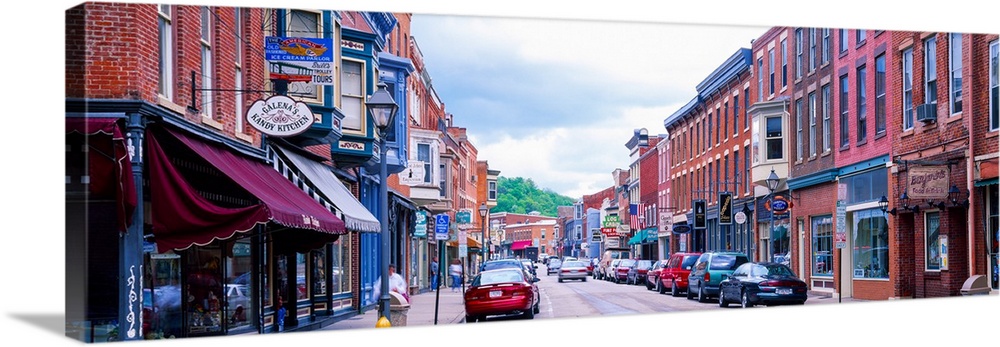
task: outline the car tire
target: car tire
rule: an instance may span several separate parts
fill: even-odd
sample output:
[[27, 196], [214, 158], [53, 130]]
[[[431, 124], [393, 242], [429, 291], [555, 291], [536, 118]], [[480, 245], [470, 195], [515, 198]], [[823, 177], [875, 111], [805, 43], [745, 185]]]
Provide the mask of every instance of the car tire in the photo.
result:
[[561, 278], [559, 278], [558, 281], [559, 283], [563, 283], [563, 279]]
[[700, 286], [697, 295], [697, 301], [700, 302], [706, 302], [706, 301], [708, 298], [704, 291], [704, 287], [702, 286]]
[[586, 276], [585, 278], [584, 276], [582, 279], [583, 282], [586, 282], [587, 280]]
[[741, 292], [741, 307], [744, 308], [749, 308], [754, 306], [749, 300], [749, 296], [745, 290]]
[[672, 281], [671, 288], [671, 296], [675, 297], [680, 296], [680, 291], [676, 283], [676, 281]]
[[692, 300], [694, 298], [692, 290], [692, 285], [690, 281], [689, 284], [688, 288], [686, 292], [686, 297], [688, 300]]
[[651, 290], [658, 289], [658, 286], [655, 287], [651, 285], [651, 284], [648, 280], [644, 282], [646, 283], [645, 284], [646, 290]]
[[466, 323], [474, 323], [477, 321], [477, 317], [475, 316], [468, 316], [468, 314], [465, 318]]
[[540, 304], [538, 303], [536, 303], [532, 310], [533, 313], [535, 314], [540, 313]]
[[720, 287], [719, 299], [718, 297], [719, 305], [720, 307], [725, 308], [729, 306], [729, 304], [726, 298], [725, 297], [724, 292]]

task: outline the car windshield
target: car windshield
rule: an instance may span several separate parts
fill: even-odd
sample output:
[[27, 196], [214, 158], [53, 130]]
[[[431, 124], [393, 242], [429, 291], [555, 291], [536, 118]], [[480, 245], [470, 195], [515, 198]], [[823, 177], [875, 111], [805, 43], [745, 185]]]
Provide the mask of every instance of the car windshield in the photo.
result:
[[486, 271], [507, 268], [513, 268], [517, 269], [521, 268], [521, 263], [514, 261], [492, 261], [490, 262], [486, 262], [483, 267], [482, 271]]
[[629, 259], [624, 259], [620, 262], [619, 266], [624, 267], [629, 267], [635, 264], [636, 262], [635, 260]]
[[473, 281], [472, 286], [480, 286], [501, 283], [524, 282], [523, 274], [521, 271], [511, 270], [497, 270], [491, 271], [483, 272]]
[[642, 268], [647, 268], [651, 266], [652, 265], [652, 261], [648, 260], [641, 260], [639, 261], [638, 262], [637, 267]]
[[784, 265], [778, 264], [774, 264], [772, 265], [768, 265], [764, 266], [766, 269], [767, 275], [772, 276], [788, 276], [795, 277], [794, 273], [791, 269]]
[[735, 255], [727, 254], [719, 254], [712, 257], [710, 268], [712, 270], [734, 270], [740, 265], [747, 262], [747, 259], [744, 257], [740, 257]]
[[568, 261], [562, 264], [563, 269], [564, 268], [586, 267], [586, 264], [584, 262], [576, 261]]
[[684, 257], [681, 266], [682, 269], [687, 270], [691, 270], [697, 261], [699, 257], [700, 256], [694, 255], [689, 255]]

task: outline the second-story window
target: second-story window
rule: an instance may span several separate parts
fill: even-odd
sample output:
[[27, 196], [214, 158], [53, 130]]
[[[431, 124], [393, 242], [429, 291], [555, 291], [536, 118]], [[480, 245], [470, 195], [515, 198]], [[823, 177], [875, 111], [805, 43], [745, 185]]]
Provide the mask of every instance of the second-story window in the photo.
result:
[[902, 126], [903, 130], [913, 129], [914, 125], [913, 96], [912, 86], [913, 80], [913, 48], [908, 48], [902, 52]]
[[849, 37], [848, 33], [848, 29], [840, 29], [839, 32], [839, 52], [845, 52], [848, 48], [848, 41]]
[[803, 100], [801, 98], [795, 100], [796, 124], [796, 156], [797, 160], [801, 161], [804, 155], [803, 144], [805, 140], [803, 136], [803, 126], [805, 113]]
[[808, 94], [809, 109], [808, 113], [810, 118], [809, 123], [810, 128], [809, 131], [809, 147], [810, 157], [815, 157], [817, 154], [817, 133], [816, 129], [817, 125], [817, 114], [818, 110], [817, 99], [815, 92]]
[[822, 63], [828, 63], [830, 60], [830, 52], [831, 46], [830, 42], [831, 28], [822, 28], [822, 42], [821, 49]]
[[769, 89], [769, 94], [773, 95], [775, 92], [775, 54], [774, 49], [769, 49], [768, 54], [769, 58], [768, 63]]
[[936, 51], [937, 45], [935, 37], [929, 37], [924, 43], [924, 90], [925, 98], [924, 103], [937, 103], [937, 73], [936, 69], [937, 65], [936, 58]]
[[488, 200], [496, 200], [497, 198], [497, 182], [492, 180], [488, 182]]
[[738, 135], [739, 129], [739, 122], [740, 102], [739, 95], [734, 95], [733, 100], [733, 112], [734, 120], [733, 125], [734, 123], [734, 134], [733, 132], [734, 139]]
[[815, 70], [816, 66], [816, 28], [810, 28], [808, 33], [809, 37], [809, 71], [811, 72]]
[[876, 71], [875, 80], [875, 125], [876, 135], [884, 133], [886, 129], [886, 76], [885, 55], [883, 54], [876, 57], [875, 62]]
[[783, 88], [787, 86], [787, 39], [782, 39], [780, 43], [781, 47], [781, 84]]
[[174, 35], [172, 13], [173, 15], [173, 9], [172, 5], [168, 5], [160, 4], [158, 14], [159, 66], [159, 87], [158, 92], [167, 100], [173, 100], [174, 57], [176, 53], [173, 47]]
[[802, 29], [796, 29], [795, 33], [796, 47], [796, 79], [802, 78], [803, 73], [803, 34]]
[[948, 40], [949, 46], [949, 55], [950, 77], [949, 85], [950, 107], [950, 113], [954, 115], [962, 112], [962, 33], [951, 33]]
[[863, 44], [866, 40], [867, 34], [866, 35], [866, 30], [862, 30], [858, 29], [860, 30], [856, 30], [856, 43], [859, 45]]
[[840, 119], [839, 125], [840, 129], [840, 146], [845, 147], [849, 145], [849, 84], [848, 77], [846, 74], [840, 77], [840, 95], [839, 99]]
[[758, 79], [758, 83], [757, 87], [758, 91], [758, 102], [762, 102], [764, 93], [763, 84], [763, 80], [764, 76], [763, 72], [763, 58], [758, 58], [757, 65]]
[[778, 160], [783, 159], [783, 141], [782, 118], [781, 116], [774, 116], [770, 117], [766, 117], [766, 135], [765, 142], [767, 154], [766, 155], [767, 160]]
[[212, 16], [210, 7], [201, 7], [201, 33], [200, 37], [201, 51], [201, 74], [202, 76], [200, 88], [203, 88], [202, 93], [202, 100], [199, 106], [201, 110], [203, 117], [211, 119], [213, 116], [213, 95], [211, 90], [213, 87], [213, 80], [212, 35]]
[[866, 101], [867, 97], [866, 70], [866, 66], [862, 66], [857, 69], [857, 80], [856, 84], [857, 88], [857, 142], [862, 143], [866, 141], [867, 132], [866, 123]]
[[830, 85], [826, 84], [821, 89], [823, 101], [822, 99], [823, 135], [823, 147], [825, 153], [831, 150], [831, 145], [833, 132], [831, 116], [832, 110], [832, 93]]
[[990, 45], [989, 61], [990, 85], [989, 91], [990, 99], [990, 117], [989, 130], [992, 131], [1000, 130], [1000, 59], [998, 59], [998, 51], [1000, 51], [1000, 41], [993, 41]]
[[423, 183], [427, 184], [431, 184], [433, 175], [431, 170], [432, 166], [431, 155], [431, 148], [430, 144], [426, 143], [417, 143], [417, 160], [423, 163], [424, 173]]
[[[243, 16], [245, 12], [243, 8], [237, 7], [234, 10], [234, 17], [233, 30], [235, 33], [234, 44], [235, 42], [234, 77], [234, 89], [239, 91], [243, 89], [243, 48], [245, 43], [243, 41]], [[235, 103], [235, 132], [241, 135], [244, 131], [244, 119], [243, 115], [244, 101], [243, 97], [245, 94], [241, 92], [237, 92], [234, 97]]]
[[342, 121], [342, 128], [345, 130], [362, 131], [364, 122], [364, 93], [363, 62], [353, 61], [344, 58], [342, 61], [341, 89], [342, 93], [341, 97], [342, 111], [345, 117]]

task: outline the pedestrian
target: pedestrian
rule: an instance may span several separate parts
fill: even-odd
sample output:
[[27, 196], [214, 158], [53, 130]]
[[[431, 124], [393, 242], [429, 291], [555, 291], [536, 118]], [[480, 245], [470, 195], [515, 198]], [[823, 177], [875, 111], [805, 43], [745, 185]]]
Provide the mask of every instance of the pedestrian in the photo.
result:
[[460, 260], [456, 258], [452, 262], [452, 263], [449, 267], [449, 272], [452, 279], [452, 292], [458, 291], [460, 285], [462, 280], [463, 268]]
[[[389, 280], [388, 287], [391, 292], [395, 292], [402, 295], [409, 304], [408, 286], [402, 276], [395, 272], [396, 269], [394, 264], [389, 264], [388, 268], [389, 276]], [[381, 290], [381, 276], [376, 281], [376, 285], [373, 290], [373, 296], [376, 301], [380, 300]]]
[[276, 306], [277, 310], [276, 311], [276, 317], [278, 332], [283, 332], [284, 330], [285, 320], [287, 311], [283, 306], [283, 300], [280, 295], [277, 299]]
[[433, 291], [438, 289], [439, 275], [439, 268], [438, 257], [434, 256], [432, 261], [430, 265], [431, 283], [431, 290]]

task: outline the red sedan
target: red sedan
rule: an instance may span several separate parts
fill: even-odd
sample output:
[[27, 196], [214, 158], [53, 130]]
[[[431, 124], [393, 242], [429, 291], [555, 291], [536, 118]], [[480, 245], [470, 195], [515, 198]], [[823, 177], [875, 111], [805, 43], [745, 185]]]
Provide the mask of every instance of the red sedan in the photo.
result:
[[466, 322], [484, 321], [488, 316], [499, 315], [519, 315], [528, 319], [533, 319], [535, 314], [539, 312], [540, 293], [536, 283], [538, 278], [527, 278], [524, 272], [517, 269], [504, 269], [483, 271], [473, 279], [470, 287], [465, 294], [465, 302]]
[[657, 292], [661, 294], [670, 291], [672, 296], [679, 296], [682, 291], [687, 291], [688, 285], [688, 277], [693, 266], [702, 253], [674, 253], [669, 259], [666, 266], [660, 271], [660, 280], [657, 286]]

